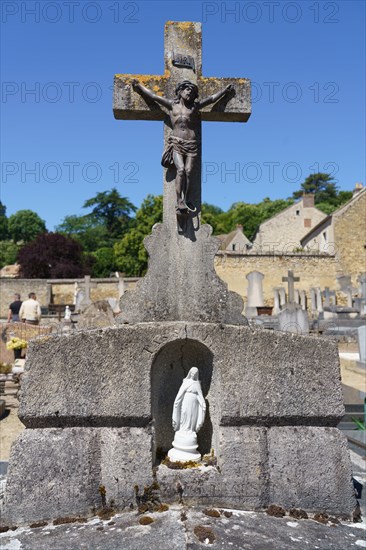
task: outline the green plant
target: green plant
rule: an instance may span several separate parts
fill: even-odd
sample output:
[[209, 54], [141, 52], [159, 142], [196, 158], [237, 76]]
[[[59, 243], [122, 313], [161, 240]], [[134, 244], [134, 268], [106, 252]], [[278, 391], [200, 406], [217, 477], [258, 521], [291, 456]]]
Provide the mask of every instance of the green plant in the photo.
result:
[[352, 420], [356, 425], [356, 430], [360, 430], [365, 431], [366, 429], [366, 397], [364, 400], [364, 411], [363, 420], [359, 418], [353, 417], [352, 416]]
[[355, 417], [352, 417], [352, 421], [356, 424], [356, 429], [359, 430], [366, 430], [366, 425], [364, 420], [359, 419]]

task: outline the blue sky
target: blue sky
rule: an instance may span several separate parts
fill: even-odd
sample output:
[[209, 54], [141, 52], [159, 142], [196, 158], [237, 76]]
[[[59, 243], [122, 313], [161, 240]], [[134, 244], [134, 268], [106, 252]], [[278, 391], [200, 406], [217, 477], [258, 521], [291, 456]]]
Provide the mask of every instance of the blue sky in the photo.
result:
[[203, 126], [203, 200], [226, 209], [235, 201], [258, 202], [267, 196], [273, 199], [290, 196], [311, 172], [331, 172], [342, 189], [351, 190], [357, 181], [365, 184], [365, 111], [365, 1], [312, 1], [188, 2], [156, 1], [2, 1], [2, 99], [1, 145], [2, 155], [1, 198], [9, 215], [21, 209], [34, 209], [45, 221], [50, 231], [67, 215], [87, 213], [82, 204], [97, 193], [115, 187], [138, 207], [148, 193], [162, 193], [162, 173], [160, 161], [163, 144], [163, 122], [115, 121], [112, 111], [113, 73], [163, 74], [163, 31], [166, 20], [201, 21], [203, 25], [203, 76], [248, 77], [254, 82], [252, 115], [247, 124], [206, 122]]

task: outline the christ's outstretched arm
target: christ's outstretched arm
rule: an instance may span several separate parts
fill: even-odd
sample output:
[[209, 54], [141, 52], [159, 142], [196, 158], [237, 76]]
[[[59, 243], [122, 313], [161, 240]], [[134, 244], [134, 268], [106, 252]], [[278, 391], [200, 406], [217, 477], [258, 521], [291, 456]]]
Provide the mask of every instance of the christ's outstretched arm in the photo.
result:
[[166, 98], [160, 96], [154, 93], [150, 90], [141, 84], [135, 79], [131, 82], [134, 90], [138, 90], [142, 93], [141, 94], [153, 100], [157, 103], [165, 107], [170, 110], [172, 107], [172, 101]]
[[208, 105], [212, 104], [216, 102], [223, 97], [230, 94], [234, 91], [234, 87], [230, 84], [223, 90], [206, 98], [199, 102], [199, 108], [202, 108]]

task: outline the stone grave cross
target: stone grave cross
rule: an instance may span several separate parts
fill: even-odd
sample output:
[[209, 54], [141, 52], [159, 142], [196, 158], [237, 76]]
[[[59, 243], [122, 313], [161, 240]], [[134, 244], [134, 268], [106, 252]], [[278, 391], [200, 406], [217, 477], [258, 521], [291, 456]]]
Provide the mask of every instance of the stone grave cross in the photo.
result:
[[295, 277], [292, 270], [289, 270], [288, 273], [287, 277], [282, 277], [282, 281], [288, 283], [288, 302], [291, 303], [295, 303], [295, 292], [294, 283], [300, 281], [300, 277]]
[[[196, 144], [194, 166], [184, 167], [186, 173], [182, 176], [172, 167], [165, 170], [164, 185], [164, 222], [176, 230], [178, 214], [195, 217], [199, 214], [201, 205], [201, 121], [246, 122], [251, 114], [250, 80], [245, 78], [209, 78], [202, 76], [202, 35], [201, 24], [196, 22], [178, 22], [168, 21], [165, 26], [164, 55], [165, 75], [116, 74], [114, 82], [114, 100], [113, 111], [116, 119], [137, 120], [164, 120], [164, 151], [169, 145], [174, 123], [174, 115], [168, 116], [166, 105], [168, 100], [174, 104], [177, 85], [188, 81], [198, 88], [198, 101], [217, 96], [231, 85], [230, 92], [223, 93], [216, 101], [202, 105], [194, 121]], [[189, 178], [186, 202], [192, 208], [185, 211], [176, 209], [178, 192], [173, 180], [179, 188], [177, 177]], [[150, 145], [147, 143], [140, 143], [143, 149]], [[192, 142], [192, 135], [187, 139]], [[150, 96], [146, 94], [150, 90]]]
[[82, 302], [82, 306], [85, 307], [91, 304], [92, 303], [91, 296], [91, 289], [97, 287], [97, 283], [93, 283], [92, 284], [90, 275], [86, 275], [84, 278], [84, 290], [85, 294]]

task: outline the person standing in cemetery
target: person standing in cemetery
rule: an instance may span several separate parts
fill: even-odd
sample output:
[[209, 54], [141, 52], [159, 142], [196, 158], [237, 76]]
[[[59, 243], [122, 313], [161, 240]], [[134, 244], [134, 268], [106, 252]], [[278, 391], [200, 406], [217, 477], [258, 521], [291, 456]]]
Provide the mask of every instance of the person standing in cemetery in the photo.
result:
[[22, 303], [20, 294], [16, 293], [14, 295], [14, 301], [9, 305], [8, 316], [8, 320], [7, 318], [8, 323], [13, 322], [19, 322], [20, 320], [19, 313]]
[[38, 325], [40, 321], [41, 315], [41, 310], [40, 305], [36, 298], [36, 294], [32, 291], [29, 295], [29, 299], [23, 302], [20, 309], [19, 314], [21, 321], [27, 324]]

